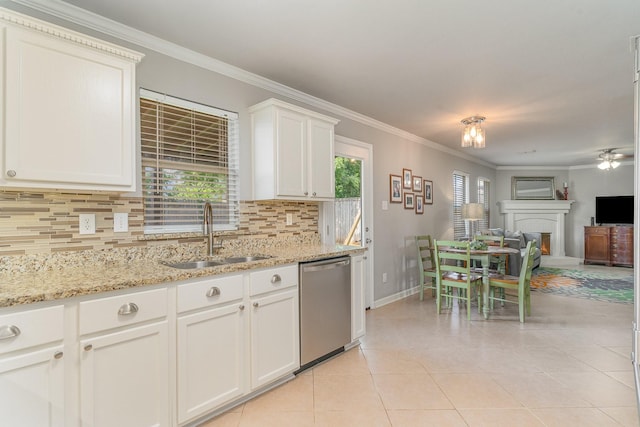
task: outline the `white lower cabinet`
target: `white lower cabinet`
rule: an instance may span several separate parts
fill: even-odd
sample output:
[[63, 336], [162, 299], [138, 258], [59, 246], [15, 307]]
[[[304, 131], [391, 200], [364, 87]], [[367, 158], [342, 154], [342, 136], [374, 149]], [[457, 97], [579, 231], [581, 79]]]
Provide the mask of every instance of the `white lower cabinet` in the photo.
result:
[[206, 307], [204, 311], [187, 314], [179, 314], [177, 321], [177, 387], [178, 423], [185, 423], [241, 396], [246, 393], [246, 312], [243, 300], [243, 275], [238, 275], [225, 278], [200, 281], [178, 286], [178, 310]]
[[64, 366], [62, 346], [57, 346], [36, 351], [28, 352], [17, 356], [0, 359], [0, 410], [2, 414], [2, 425], [13, 426], [64, 426]]
[[82, 425], [95, 427], [128, 426], [169, 426], [168, 354], [167, 321], [162, 321], [154, 324], [131, 328], [81, 341], [80, 376], [80, 402]]
[[351, 291], [351, 317], [352, 321], [351, 330], [351, 339], [354, 341], [364, 336], [366, 332], [365, 290], [364, 288], [365, 268], [364, 255], [352, 255], [351, 258]]
[[79, 341], [80, 360], [79, 364], [80, 404], [81, 426], [104, 427], [171, 426], [169, 404], [169, 357], [167, 308], [167, 288], [161, 288], [148, 291], [125, 294], [83, 302], [79, 303], [79, 330], [87, 332]]
[[0, 316], [0, 402], [1, 424], [9, 426], [65, 426], [65, 377], [63, 343], [63, 306], [55, 306], [46, 308], [31, 310]]
[[298, 369], [300, 356], [299, 349], [299, 316], [298, 291], [297, 287], [263, 296], [251, 298], [251, 386], [254, 390]]
[[299, 321], [298, 264], [283, 266], [150, 287], [140, 290], [121, 291], [89, 298], [71, 298], [56, 306], [45, 303], [26, 306], [24, 310], [1, 309], [0, 317], [0, 425], [117, 427], [177, 426], [191, 423], [293, 374], [299, 367]]

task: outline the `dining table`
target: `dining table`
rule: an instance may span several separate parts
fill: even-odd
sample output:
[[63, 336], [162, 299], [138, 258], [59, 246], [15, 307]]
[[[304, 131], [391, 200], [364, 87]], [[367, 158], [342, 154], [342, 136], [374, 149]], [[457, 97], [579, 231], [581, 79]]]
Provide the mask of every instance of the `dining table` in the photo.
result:
[[[490, 314], [489, 299], [490, 285], [489, 287], [490, 264], [492, 257], [498, 257], [500, 260], [498, 264], [498, 272], [501, 274], [505, 274], [506, 257], [513, 254], [520, 254], [520, 250], [513, 248], [488, 245], [486, 249], [470, 249], [470, 256], [471, 260], [476, 260], [480, 261], [482, 269], [482, 312], [485, 319], [488, 319]], [[442, 248], [442, 250], [453, 252], [465, 253], [466, 251], [462, 249], [452, 248]]]

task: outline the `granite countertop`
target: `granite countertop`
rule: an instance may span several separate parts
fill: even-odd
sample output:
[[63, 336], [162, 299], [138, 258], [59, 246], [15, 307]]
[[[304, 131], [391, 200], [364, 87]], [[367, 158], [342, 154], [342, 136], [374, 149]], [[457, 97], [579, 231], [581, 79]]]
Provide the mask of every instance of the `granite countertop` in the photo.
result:
[[[253, 269], [272, 267], [292, 263], [310, 261], [330, 257], [365, 252], [365, 248], [333, 245], [311, 244], [275, 247], [263, 249], [259, 252], [237, 254], [242, 256], [255, 255], [266, 255], [272, 258], [250, 262], [237, 263], [199, 269], [184, 270], [163, 265], [167, 263], [190, 261], [195, 259], [161, 259], [103, 260], [87, 265], [62, 266], [55, 269], [31, 272], [0, 273], [0, 307], [7, 307], [44, 301], [48, 301], [148, 285], [168, 283]], [[225, 257], [235, 255], [226, 253]], [[206, 259], [215, 259], [220, 257], [212, 257]]]

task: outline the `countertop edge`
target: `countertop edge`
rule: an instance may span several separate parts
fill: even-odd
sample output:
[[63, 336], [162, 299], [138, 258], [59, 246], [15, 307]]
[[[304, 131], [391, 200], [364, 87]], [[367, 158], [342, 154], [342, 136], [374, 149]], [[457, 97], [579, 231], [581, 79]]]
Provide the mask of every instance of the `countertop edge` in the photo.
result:
[[111, 262], [89, 267], [61, 269], [56, 271], [0, 275], [0, 308], [5, 308], [47, 301], [54, 301], [81, 296], [91, 295], [152, 285], [163, 285], [200, 278], [217, 276], [239, 272], [280, 266], [288, 264], [312, 261], [346, 255], [353, 255], [366, 252], [367, 248], [355, 247], [317, 245], [300, 249], [295, 247], [262, 252], [271, 257], [264, 260], [223, 265], [198, 269], [182, 270], [164, 265], [158, 260], [126, 262]]

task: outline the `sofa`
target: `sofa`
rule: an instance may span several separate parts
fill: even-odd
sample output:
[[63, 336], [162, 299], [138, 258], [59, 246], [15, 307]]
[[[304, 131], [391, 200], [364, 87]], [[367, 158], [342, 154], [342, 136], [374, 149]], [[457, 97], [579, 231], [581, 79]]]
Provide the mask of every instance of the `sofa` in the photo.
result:
[[533, 263], [533, 268], [536, 268], [540, 266], [541, 258], [540, 241], [541, 243], [541, 233], [531, 232], [533, 233], [524, 233], [520, 231], [514, 231], [504, 230], [500, 228], [488, 229], [486, 234], [504, 237], [504, 245], [513, 248], [520, 250], [520, 254], [510, 255], [508, 260], [507, 269], [507, 274], [519, 276], [522, 264], [522, 260], [525, 252], [527, 243], [532, 240], [536, 240], [536, 248]]

